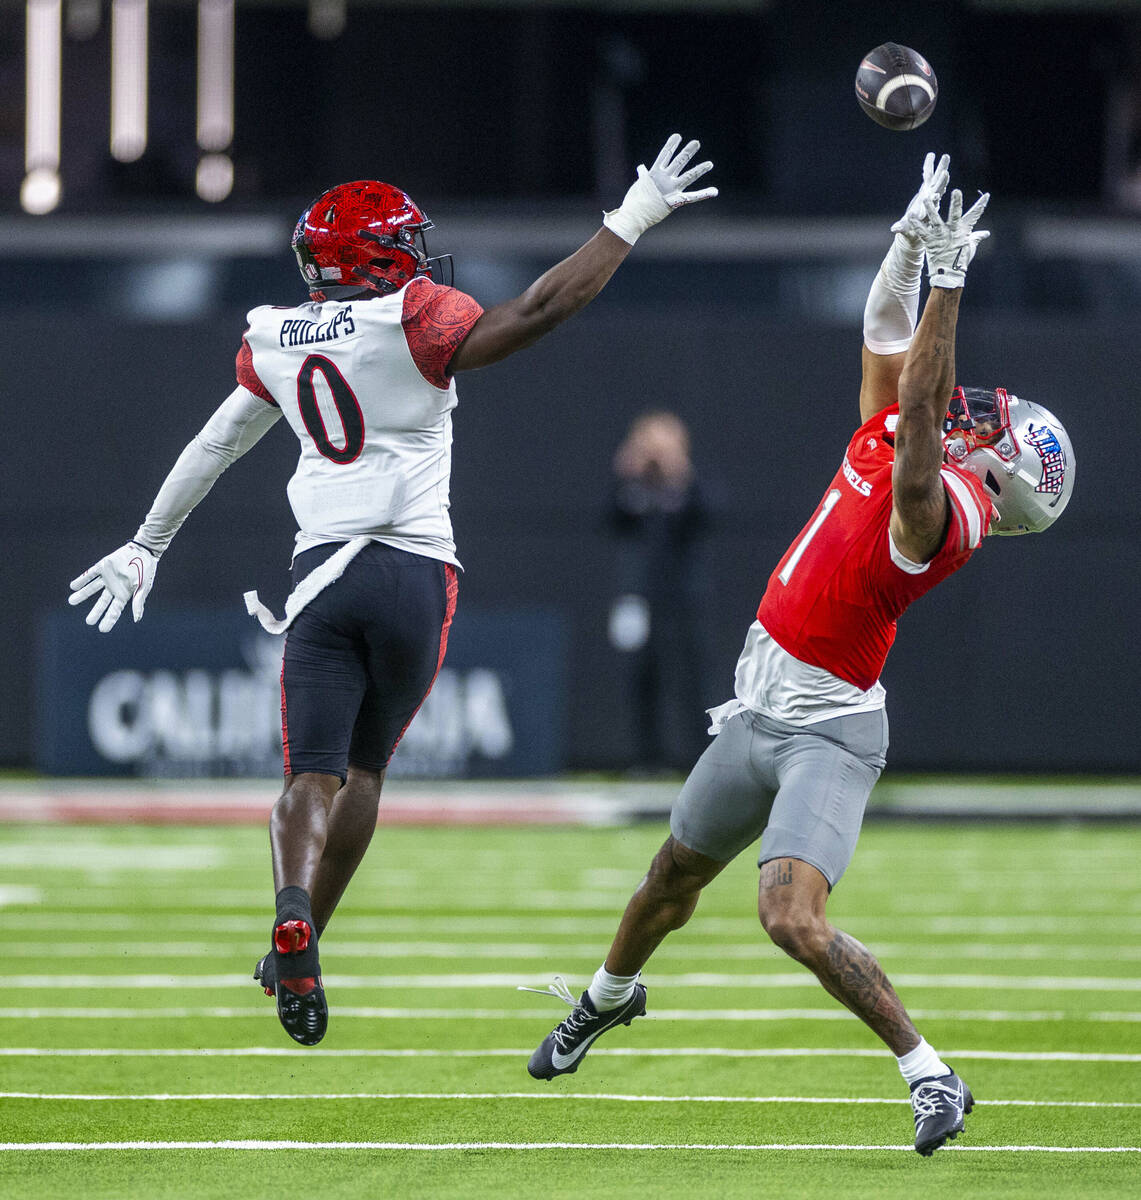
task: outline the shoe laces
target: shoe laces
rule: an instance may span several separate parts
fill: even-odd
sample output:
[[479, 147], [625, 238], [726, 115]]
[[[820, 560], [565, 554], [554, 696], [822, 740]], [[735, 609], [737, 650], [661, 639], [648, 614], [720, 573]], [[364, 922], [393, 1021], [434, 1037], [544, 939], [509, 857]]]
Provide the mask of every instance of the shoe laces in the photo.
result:
[[549, 995], [561, 1000], [572, 1008], [578, 1007], [578, 1001], [570, 990], [564, 978], [560, 975], [555, 975], [551, 984], [542, 989], [519, 985], [516, 989], [546, 996]]
[[561, 1000], [572, 1008], [571, 1013], [561, 1021], [552, 1033], [553, 1038], [560, 1049], [565, 1051], [574, 1044], [574, 1039], [584, 1025], [590, 1021], [592, 1015], [583, 1007], [570, 990], [564, 978], [560, 975], [555, 975], [551, 984], [545, 989], [532, 988], [520, 985], [517, 990], [527, 991], [542, 995], [549, 995]]
[[957, 1105], [959, 1098], [958, 1089], [934, 1079], [917, 1087], [911, 1098], [913, 1110], [917, 1121], [937, 1115], [950, 1102]]

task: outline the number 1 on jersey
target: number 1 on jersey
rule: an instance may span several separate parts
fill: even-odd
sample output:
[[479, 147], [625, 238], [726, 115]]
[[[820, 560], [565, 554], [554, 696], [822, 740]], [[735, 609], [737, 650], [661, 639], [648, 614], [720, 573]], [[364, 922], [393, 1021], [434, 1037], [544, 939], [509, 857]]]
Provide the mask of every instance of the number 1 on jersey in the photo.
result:
[[807, 548], [831, 511], [839, 501], [841, 494], [840, 489], [833, 489], [828, 492], [821, 505], [820, 511], [805, 531], [802, 539], [778, 575], [778, 579], [782, 584], [787, 585], [792, 574]]

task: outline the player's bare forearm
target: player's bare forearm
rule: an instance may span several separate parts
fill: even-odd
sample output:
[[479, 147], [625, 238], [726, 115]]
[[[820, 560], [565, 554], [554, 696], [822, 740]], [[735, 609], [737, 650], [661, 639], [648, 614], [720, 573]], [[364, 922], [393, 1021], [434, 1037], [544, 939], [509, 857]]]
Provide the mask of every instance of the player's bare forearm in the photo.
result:
[[451, 360], [450, 373], [478, 368], [500, 360], [530, 345], [583, 308], [599, 293], [631, 250], [631, 245], [603, 227], [576, 252], [547, 271], [517, 298], [487, 310], [476, 323]]
[[961, 289], [932, 288], [911, 347], [908, 351], [899, 380], [899, 401], [901, 415], [926, 417], [936, 428], [940, 427], [954, 385], [955, 367], [955, 341]]
[[961, 289], [932, 289], [899, 380], [899, 400], [900, 414], [896, 438], [897, 477], [902, 475], [904, 484], [929, 485], [937, 476], [942, 459], [942, 424], [954, 385], [955, 371], [955, 336]]
[[900, 414], [895, 436], [891, 532], [899, 550], [912, 561], [925, 562], [936, 552], [944, 534], [948, 510], [940, 474], [943, 458], [942, 425], [955, 379], [955, 336], [961, 289], [932, 289], [900, 377], [899, 388]]
[[865, 345], [862, 349], [861, 367], [860, 414], [861, 423], [865, 422], [882, 410], [897, 402], [899, 379], [906, 356], [905, 352], [887, 355], [875, 353]]

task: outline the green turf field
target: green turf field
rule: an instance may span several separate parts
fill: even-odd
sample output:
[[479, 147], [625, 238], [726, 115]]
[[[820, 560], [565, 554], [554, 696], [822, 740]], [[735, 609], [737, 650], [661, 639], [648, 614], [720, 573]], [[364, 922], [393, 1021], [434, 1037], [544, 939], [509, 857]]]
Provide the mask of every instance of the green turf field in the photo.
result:
[[689, 927], [668, 941], [648, 970], [650, 1017], [605, 1036], [576, 1075], [538, 1084], [524, 1070], [530, 1051], [567, 1010], [557, 1000], [515, 990], [563, 974], [577, 993], [598, 965], [623, 904], [665, 831], [658, 823], [616, 829], [384, 828], [321, 948], [333, 1019], [318, 1050], [295, 1048], [248, 976], [269, 935], [267, 839], [257, 828], [0, 826], [0, 914], [7, 957], [0, 1045], [0, 1195], [14, 1199], [136, 1197], [502, 1198], [885, 1197], [1096, 1197], [1141, 1195], [1141, 825], [871, 823], [831, 905], [833, 919], [875, 950], [926, 1035], [971, 1085], [978, 1102], [962, 1138], [927, 1161], [913, 1153], [911, 1114], [895, 1063], [861, 1024], [836, 1007], [807, 974], [763, 940], [754, 914], [756, 866], [746, 855], [711, 886]]

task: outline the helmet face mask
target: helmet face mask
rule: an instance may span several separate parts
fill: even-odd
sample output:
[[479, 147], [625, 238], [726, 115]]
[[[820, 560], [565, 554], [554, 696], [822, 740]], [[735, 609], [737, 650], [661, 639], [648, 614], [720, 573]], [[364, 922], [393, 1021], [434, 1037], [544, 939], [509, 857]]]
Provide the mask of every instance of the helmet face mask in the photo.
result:
[[314, 294], [326, 293], [332, 288], [368, 289], [382, 295], [394, 294], [416, 276], [427, 275], [439, 282], [451, 282], [451, 256], [429, 259], [423, 234], [434, 225], [408, 195], [394, 186], [377, 181], [364, 180], [338, 185], [318, 197], [300, 217], [291, 242], [306, 286]]
[[959, 387], [954, 391], [944, 422], [944, 443], [947, 460], [978, 477], [999, 515], [991, 532], [1008, 535], [1044, 531], [1058, 518], [1069, 502], [1074, 483], [1074, 454], [1064, 426], [1045, 407], [1009, 394], [1002, 388], [988, 389]]
[[954, 391], [944, 423], [945, 439], [959, 434], [970, 452], [981, 446], [992, 447], [1001, 458], [1009, 462], [1017, 453], [1010, 426], [1010, 398], [1005, 389], [964, 388], [960, 386]]

